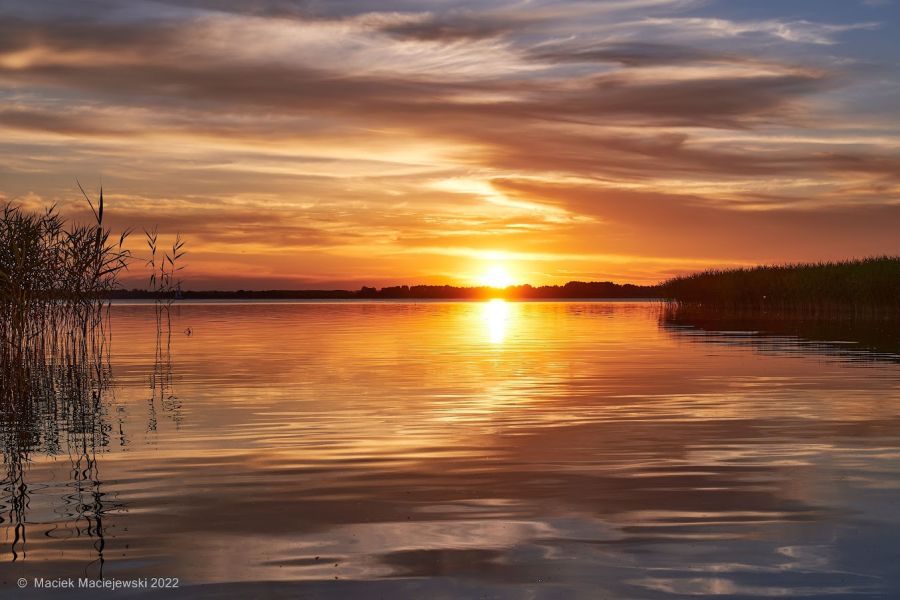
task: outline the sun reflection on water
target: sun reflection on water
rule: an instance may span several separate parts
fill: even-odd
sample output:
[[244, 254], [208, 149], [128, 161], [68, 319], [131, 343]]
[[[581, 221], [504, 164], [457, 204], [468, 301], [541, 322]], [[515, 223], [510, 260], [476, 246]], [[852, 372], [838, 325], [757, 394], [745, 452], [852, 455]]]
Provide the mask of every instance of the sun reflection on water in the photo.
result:
[[507, 336], [510, 323], [511, 311], [510, 304], [502, 299], [493, 299], [484, 303], [482, 315], [487, 327], [487, 338], [490, 343], [495, 344], [502, 344]]

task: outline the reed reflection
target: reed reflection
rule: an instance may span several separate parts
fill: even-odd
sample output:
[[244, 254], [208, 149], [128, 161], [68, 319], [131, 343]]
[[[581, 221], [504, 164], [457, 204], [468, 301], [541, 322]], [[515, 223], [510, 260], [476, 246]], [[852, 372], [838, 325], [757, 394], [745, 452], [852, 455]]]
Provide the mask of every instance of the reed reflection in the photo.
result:
[[801, 352], [820, 354], [855, 362], [900, 362], [900, 322], [895, 315], [864, 314], [814, 315], [795, 312], [773, 312], [725, 310], [673, 303], [663, 306], [660, 315], [660, 324], [663, 329], [678, 336], [692, 336], [703, 335], [704, 342], [754, 347], [761, 351], [784, 352], [788, 353]]
[[[161, 407], [164, 411], [178, 427], [182, 421], [182, 409], [179, 399], [174, 390], [174, 368], [172, 346], [172, 302], [155, 302], [156, 334], [154, 361], [149, 383], [151, 393], [148, 403], [148, 422], [147, 431], [152, 432], [157, 430], [158, 425], [157, 406]], [[184, 335], [192, 335], [189, 328]]]
[[[98, 319], [79, 329], [48, 330], [6, 351], [0, 361], [0, 404], [0, 444], [4, 467], [0, 508], [0, 530], [7, 546], [3, 553], [11, 562], [24, 562], [35, 547], [42, 549], [63, 539], [67, 545], [80, 539], [88, 541], [89, 553], [81, 573], [102, 578], [113, 517], [127, 512], [127, 506], [116, 493], [106, 490], [101, 472], [101, 456], [109, 450], [114, 437], [123, 448], [130, 444], [126, 425], [127, 406], [114, 400], [111, 369], [109, 323], [101, 312]], [[156, 351], [150, 378], [151, 393], [147, 429], [155, 431], [157, 404], [178, 425], [182, 417], [173, 386], [171, 338], [170, 328], [163, 328], [157, 335]], [[68, 463], [64, 482], [60, 485], [46, 470], [54, 470], [57, 457], [65, 457]]]
[[45, 534], [59, 536], [64, 531], [75, 537], [85, 537], [90, 540], [98, 570], [102, 572], [106, 542], [104, 521], [107, 515], [123, 508], [117, 501], [103, 491], [97, 456], [109, 443], [111, 429], [108, 418], [109, 363], [105, 353], [106, 339], [102, 329], [67, 332], [63, 339], [50, 344], [30, 344], [14, 354], [4, 356], [0, 392], [4, 409], [0, 418], [0, 431], [4, 468], [1, 525], [6, 532], [11, 561], [26, 560], [30, 528], [44, 529], [47, 525], [29, 517], [33, 490], [28, 481], [29, 467], [38, 456], [67, 456], [69, 463], [69, 477], [59, 510], [63, 521], [54, 523], [54, 531]]
[[[116, 404], [112, 393], [111, 306], [104, 298], [120, 288], [118, 276], [134, 257], [124, 246], [129, 229], [115, 239], [105, 225], [103, 192], [95, 202], [81, 189], [95, 219], [88, 224], [67, 221], [52, 208], [36, 214], [7, 204], [0, 211], [0, 452], [4, 458], [0, 502], [0, 539], [7, 541], [1, 555], [21, 564], [15, 569], [22, 574], [49, 560], [73, 560], [61, 557], [88, 543], [88, 558], [75, 566], [85, 575], [102, 577], [114, 516], [127, 510], [115, 492], [108, 490], [101, 475], [101, 463], [114, 486], [121, 480], [112, 461], [100, 461], [109, 449], [115, 421], [119, 446], [128, 446], [128, 400]], [[175, 278], [184, 243], [177, 235], [171, 250], [158, 252], [155, 231], [147, 236], [150, 248], [151, 288], [156, 296], [156, 352], [150, 386], [152, 390], [148, 429], [155, 430], [155, 408], [158, 403], [178, 422], [180, 414], [172, 383], [171, 308], [180, 284]]]

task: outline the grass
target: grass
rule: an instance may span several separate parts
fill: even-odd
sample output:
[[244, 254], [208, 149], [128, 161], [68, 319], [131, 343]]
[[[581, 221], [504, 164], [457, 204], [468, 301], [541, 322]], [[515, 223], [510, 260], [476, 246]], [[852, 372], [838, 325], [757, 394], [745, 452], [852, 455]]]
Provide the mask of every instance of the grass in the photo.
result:
[[728, 270], [710, 270], [669, 280], [660, 286], [661, 295], [672, 301], [735, 310], [760, 310], [775, 313], [782, 312], [839, 313], [900, 312], [900, 257], [883, 256], [848, 261], [795, 264]]

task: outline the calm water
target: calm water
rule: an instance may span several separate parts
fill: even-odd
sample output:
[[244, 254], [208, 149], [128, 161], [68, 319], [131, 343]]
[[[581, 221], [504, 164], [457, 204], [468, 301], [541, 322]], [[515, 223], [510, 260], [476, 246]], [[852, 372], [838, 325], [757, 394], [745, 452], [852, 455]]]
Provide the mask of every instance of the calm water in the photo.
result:
[[22, 482], [5, 481], [0, 504], [0, 595], [17, 593], [17, 577], [179, 577], [182, 588], [161, 597], [226, 594], [238, 597], [309, 594], [315, 597], [663, 598], [693, 596], [758, 597], [900, 597], [900, 364], [891, 353], [864, 351], [858, 344], [700, 329], [662, 323], [654, 303], [257, 303], [181, 305], [174, 314], [171, 349], [158, 360], [152, 307], [118, 304], [112, 310], [112, 383], [89, 437], [64, 418], [49, 424], [38, 440], [4, 433], [6, 471], [22, 465]]

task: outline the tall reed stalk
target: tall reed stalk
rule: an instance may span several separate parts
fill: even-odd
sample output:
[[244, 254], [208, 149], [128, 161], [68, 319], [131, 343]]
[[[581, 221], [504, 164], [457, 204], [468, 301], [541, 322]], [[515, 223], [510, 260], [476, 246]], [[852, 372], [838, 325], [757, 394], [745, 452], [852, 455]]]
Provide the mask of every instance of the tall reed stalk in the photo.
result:
[[171, 331], [171, 307], [180, 291], [181, 281], [176, 277], [183, 268], [179, 261], [187, 253], [183, 250], [185, 243], [178, 233], [170, 249], [162, 251], [156, 228], [145, 232], [146, 242], [150, 252], [147, 262], [150, 271], [149, 284], [155, 299], [157, 318], [157, 331], [161, 332], [165, 330]]

